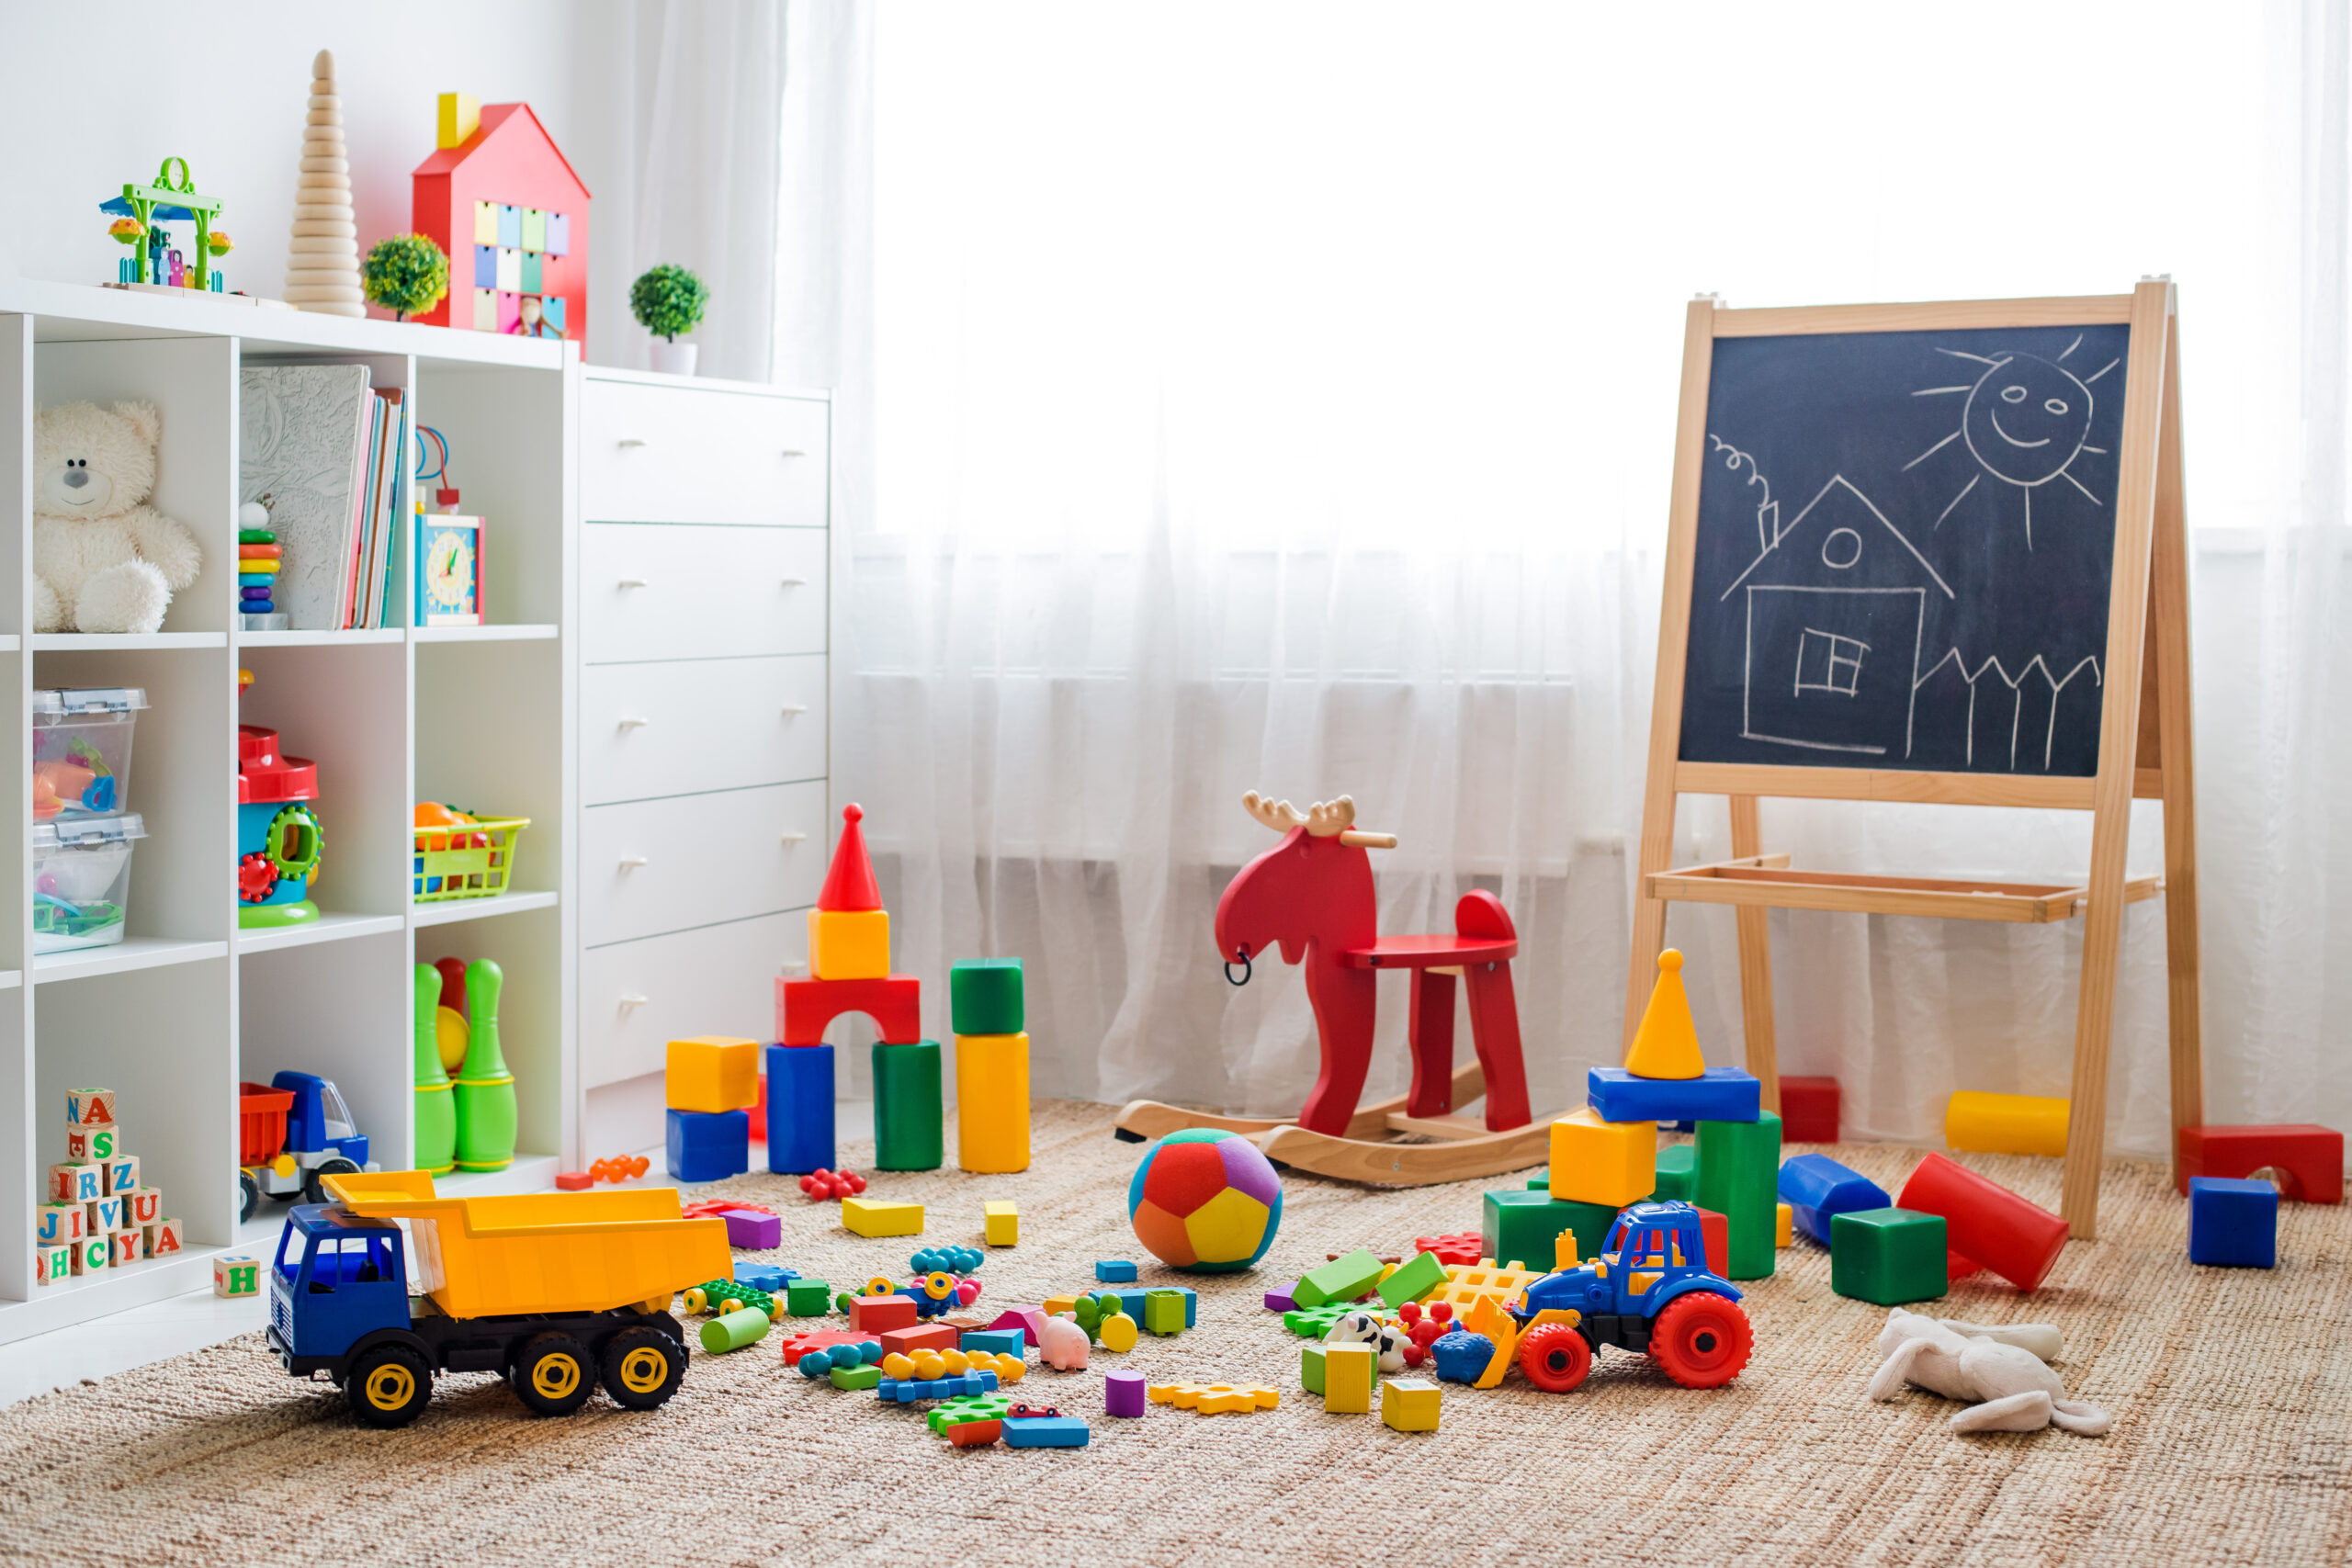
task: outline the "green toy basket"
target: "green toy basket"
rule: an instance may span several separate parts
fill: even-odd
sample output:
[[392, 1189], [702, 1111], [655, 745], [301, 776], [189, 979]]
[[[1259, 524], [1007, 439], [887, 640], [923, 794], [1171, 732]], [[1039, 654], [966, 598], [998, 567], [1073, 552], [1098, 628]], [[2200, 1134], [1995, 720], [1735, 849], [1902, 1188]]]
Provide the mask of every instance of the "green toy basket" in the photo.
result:
[[494, 897], [508, 890], [521, 830], [529, 825], [530, 818], [483, 818], [464, 826], [415, 829], [412, 901], [418, 903]]

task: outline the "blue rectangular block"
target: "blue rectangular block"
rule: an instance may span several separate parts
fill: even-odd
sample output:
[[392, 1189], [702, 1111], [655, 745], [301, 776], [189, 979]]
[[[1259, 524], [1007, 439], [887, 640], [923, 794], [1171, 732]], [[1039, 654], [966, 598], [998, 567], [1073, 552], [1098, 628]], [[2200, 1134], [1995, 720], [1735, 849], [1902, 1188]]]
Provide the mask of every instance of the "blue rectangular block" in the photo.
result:
[[771, 1044], [766, 1048], [768, 1167], [773, 1173], [804, 1175], [820, 1168], [836, 1169], [834, 1103], [834, 1049], [830, 1043], [803, 1048]]
[[1589, 1102], [1603, 1120], [1612, 1122], [1683, 1122], [1687, 1121], [1756, 1122], [1760, 1112], [1760, 1082], [1754, 1076], [1736, 1068], [1709, 1068], [1697, 1079], [1641, 1078], [1619, 1067], [1594, 1067], [1589, 1071]]
[[1893, 1207], [1890, 1196], [1874, 1183], [1826, 1155], [1809, 1154], [1792, 1157], [1781, 1166], [1777, 1186], [1779, 1198], [1791, 1205], [1794, 1226], [1823, 1246], [1830, 1245], [1833, 1214]]
[[[1122, 1310], [1140, 1325], [1145, 1320], [1144, 1304], [1148, 1291], [1144, 1289], [1129, 1289], [1108, 1293], [1117, 1294], [1123, 1303]], [[1151, 1289], [1179, 1289], [1184, 1303], [1186, 1328], [1196, 1326], [1197, 1299], [1195, 1292], [1188, 1288], [1154, 1287]]]
[[1023, 1330], [967, 1330], [960, 1336], [959, 1348], [968, 1354], [977, 1351], [1011, 1355], [1025, 1359], [1026, 1337]]
[[668, 1110], [667, 1169], [673, 1179], [687, 1183], [708, 1182], [749, 1171], [749, 1131], [747, 1111], [741, 1110], [714, 1113]]
[[910, 1404], [918, 1401], [971, 1396], [995, 1391], [1000, 1383], [999, 1375], [993, 1371], [981, 1371], [933, 1380], [902, 1380], [883, 1376], [876, 1385], [876, 1395], [885, 1402]]
[[1080, 1448], [1087, 1445], [1091, 1429], [1083, 1419], [1066, 1416], [1004, 1419], [1001, 1426], [1001, 1439], [1008, 1448]]
[[771, 1294], [781, 1294], [788, 1281], [801, 1277], [798, 1271], [784, 1266], [752, 1262], [738, 1262], [734, 1269], [734, 1280], [739, 1284]]
[[2235, 1267], [2275, 1268], [2278, 1191], [2269, 1181], [2198, 1177], [2189, 1179], [2188, 1258], [2192, 1264]]
[[1094, 1266], [1098, 1281], [1120, 1283], [1135, 1281], [1137, 1277], [1137, 1265], [1130, 1260], [1098, 1260]]

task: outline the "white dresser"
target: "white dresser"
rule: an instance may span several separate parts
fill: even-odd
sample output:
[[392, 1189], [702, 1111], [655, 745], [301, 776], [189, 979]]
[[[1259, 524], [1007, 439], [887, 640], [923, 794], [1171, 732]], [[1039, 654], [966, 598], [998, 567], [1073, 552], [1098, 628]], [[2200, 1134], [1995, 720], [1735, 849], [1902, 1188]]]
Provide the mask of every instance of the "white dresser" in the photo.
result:
[[663, 1140], [662, 1070], [669, 1039], [708, 1032], [773, 1039], [773, 978], [805, 960], [805, 914], [821, 884], [829, 839], [830, 400], [822, 393], [586, 367], [580, 403], [578, 997], [583, 1150], [588, 1159], [650, 1146]]

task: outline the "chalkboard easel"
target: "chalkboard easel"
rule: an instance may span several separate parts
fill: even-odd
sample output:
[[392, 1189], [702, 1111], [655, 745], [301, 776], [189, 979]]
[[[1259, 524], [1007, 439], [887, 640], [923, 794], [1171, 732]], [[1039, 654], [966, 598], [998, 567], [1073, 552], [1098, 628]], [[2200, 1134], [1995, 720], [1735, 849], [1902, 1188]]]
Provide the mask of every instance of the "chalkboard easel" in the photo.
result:
[[[2169, 979], [2172, 1114], [2175, 1130], [2203, 1119], [2188, 621], [2176, 290], [2155, 278], [2114, 297], [1733, 310], [1705, 297], [1689, 307], [1626, 1016], [1628, 1043], [1655, 976], [1669, 902], [1713, 902], [1736, 907], [1747, 1063], [1778, 1109], [1767, 910], [1781, 908], [2039, 923], [2086, 919], [2062, 1212], [2076, 1237], [2095, 1236], [2118, 958], [2124, 904], [2165, 895]], [[2078, 882], [2049, 884], [1799, 872], [1761, 848], [1758, 800], [1764, 795], [2090, 810], [2094, 819], [2089, 874]], [[1678, 797], [1686, 793], [1729, 796], [1733, 859], [1679, 870], [1671, 865]], [[2163, 801], [2164, 877], [2125, 877], [2131, 802]]]

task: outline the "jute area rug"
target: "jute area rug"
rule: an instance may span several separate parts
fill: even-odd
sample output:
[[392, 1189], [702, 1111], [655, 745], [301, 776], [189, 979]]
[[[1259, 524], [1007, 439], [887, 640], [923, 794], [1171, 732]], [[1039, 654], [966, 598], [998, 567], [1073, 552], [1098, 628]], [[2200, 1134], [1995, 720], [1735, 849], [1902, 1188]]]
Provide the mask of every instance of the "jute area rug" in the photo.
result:
[[[1441, 1431], [1399, 1435], [1371, 1416], [1330, 1416], [1297, 1388], [1298, 1348], [1258, 1298], [1335, 1250], [1406, 1248], [1416, 1235], [1478, 1228], [1481, 1184], [1388, 1191], [1291, 1178], [1278, 1242], [1257, 1274], [1198, 1279], [1199, 1326], [1069, 1375], [1035, 1369], [1016, 1392], [1092, 1421], [1091, 1446], [1077, 1451], [951, 1450], [910, 1410], [808, 1382], [782, 1367], [776, 1340], [692, 1365], [684, 1391], [662, 1412], [625, 1414], [601, 1397], [569, 1419], [532, 1419], [492, 1376], [447, 1377], [418, 1423], [394, 1434], [356, 1428], [334, 1391], [286, 1378], [254, 1337], [0, 1412], [0, 1558], [48, 1563], [385, 1562], [426, 1564], [1046, 1563], [1792, 1562], [2344, 1562], [2352, 1555], [2352, 1217], [2346, 1209], [2285, 1206], [2277, 1271], [2192, 1269], [2184, 1257], [2185, 1206], [2154, 1166], [2109, 1162], [2099, 1243], [2070, 1245], [2050, 1284], [2029, 1300], [1984, 1278], [1955, 1290], [1942, 1314], [2061, 1325], [2068, 1390], [2113, 1412], [2112, 1435], [1953, 1436], [1951, 1403], [1915, 1391], [1891, 1405], [1863, 1399], [1883, 1310], [1832, 1294], [1827, 1254], [1800, 1242], [1747, 1296], [1758, 1343], [1749, 1370], [1722, 1391], [1681, 1391], [1640, 1359], [1604, 1351], [1585, 1388], [1567, 1395], [1446, 1386]], [[983, 1198], [1019, 1201], [1022, 1243], [987, 1258], [985, 1304], [1082, 1288], [1097, 1258], [1137, 1258], [1147, 1281], [1170, 1279], [1136, 1248], [1123, 1198], [1139, 1147], [1114, 1142], [1105, 1107], [1040, 1104], [1033, 1169], [1016, 1177], [891, 1176], [880, 1187], [929, 1204], [926, 1242], [978, 1242]], [[839, 1284], [904, 1270], [911, 1244], [855, 1239], [784, 1179], [760, 1173], [715, 1190], [767, 1201], [786, 1213], [783, 1260]], [[1102, 1371], [1125, 1366], [1159, 1380], [1268, 1383], [1283, 1391], [1278, 1410], [1204, 1417], [1159, 1405], [1133, 1422], [1102, 1416]], [[1969, 1156], [1968, 1164], [2054, 1206], [2056, 1162]], [[1845, 1146], [1837, 1155], [1892, 1189], [1918, 1157], [1902, 1147]]]

